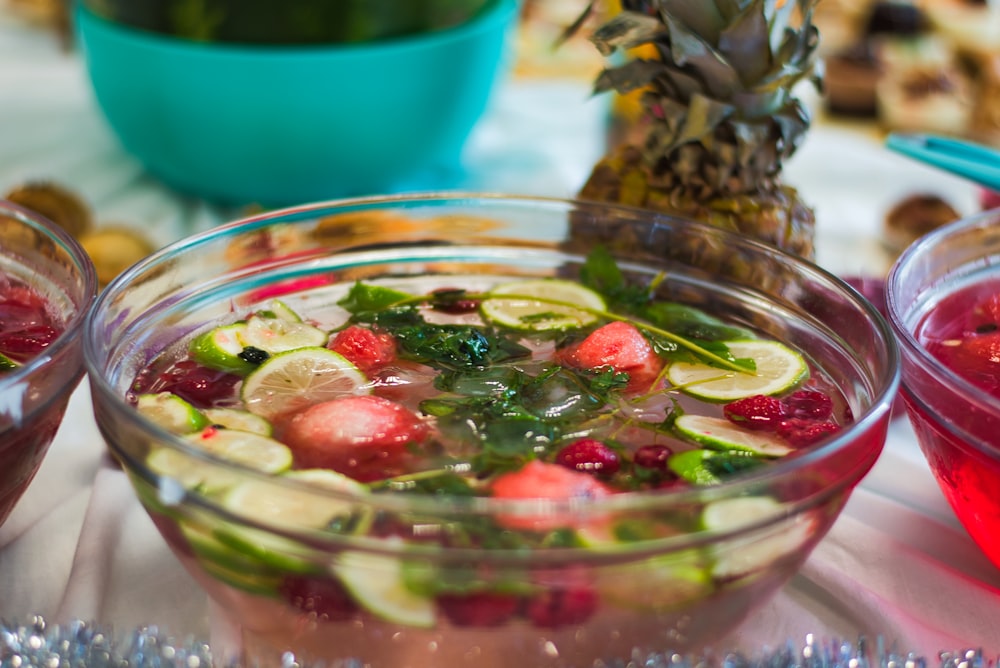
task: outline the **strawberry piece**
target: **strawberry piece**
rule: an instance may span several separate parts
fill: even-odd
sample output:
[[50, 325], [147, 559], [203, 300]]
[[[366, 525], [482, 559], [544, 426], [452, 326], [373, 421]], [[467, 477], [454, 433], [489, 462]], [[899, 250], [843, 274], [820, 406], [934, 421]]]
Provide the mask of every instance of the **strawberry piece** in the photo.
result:
[[774, 397], [762, 395], [754, 395], [726, 404], [723, 408], [723, 414], [731, 422], [751, 430], [764, 431], [772, 431], [776, 429], [780, 421], [786, 417], [788, 411], [786, 405], [780, 400]]
[[59, 331], [50, 325], [40, 324], [25, 327], [21, 329], [0, 334], [0, 351], [9, 356], [23, 361], [45, 350], [59, 335]]
[[[490, 486], [493, 498], [523, 500], [537, 499], [558, 501], [579, 498], [602, 498], [613, 493], [611, 489], [590, 475], [556, 464], [533, 460], [518, 470], [502, 474], [493, 480]], [[506, 527], [541, 531], [572, 525], [572, 517], [551, 513], [546, 514], [500, 514], [497, 519]]]
[[602, 442], [595, 439], [583, 438], [575, 441], [563, 447], [556, 455], [555, 462], [564, 467], [585, 473], [605, 475], [612, 475], [618, 471], [620, 467], [619, 457], [615, 451]]
[[457, 594], [447, 594], [436, 597], [436, 602], [439, 608], [444, 615], [453, 625], [463, 627], [495, 627], [503, 624], [515, 616], [520, 609], [521, 601], [519, 597], [513, 595], [487, 592], [477, 592], [465, 595]]
[[563, 363], [576, 368], [596, 370], [611, 366], [616, 372], [627, 372], [630, 377], [628, 388], [632, 391], [645, 391], [655, 381], [664, 364], [641, 331], [632, 324], [620, 321], [614, 321], [598, 328], [578, 344], [560, 353]]
[[638, 447], [633, 456], [633, 463], [637, 466], [657, 471], [667, 471], [667, 460], [673, 452], [668, 446], [659, 444], [649, 444]]
[[379, 332], [356, 325], [351, 325], [337, 333], [328, 343], [327, 347], [343, 356], [354, 364], [365, 374], [370, 375], [390, 364], [396, 360], [396, 348], [395, 341], [391, 335], [385, 332]]
[[282, 440], [292, 449], [296, 464], [301, 468], [329, 468], [363, 482], [378, 480], [397, 475], [404, 470], [409, 457], [408, 446], [423, 441], [428, 433], [428, 427], [419, 417], [402, 405], [382, 397], [364, 395], [342, 397], [314, 405], [294, 415], [283, 427]]
[[777, 427], [777, 434], [794, 447], [807, 447], [840, 430], [839, 426], [832, 422], [822, 422], [795, 417], [782, 420]]
[[475, 312], [479, 308], [480, 300], [465, 298], [466, 290], [459, 288], [441, 288], [432, 292], [432, 298], [431, 305], [434, 310], [455, 315], [460, 315]]
[[783, 403], [787, 408], [790, 416], [820, 421], [829, 419], [833, 411], [833, 402], [830, 396], [823, 392], [816, 390], [798, 390], [784, 399]]

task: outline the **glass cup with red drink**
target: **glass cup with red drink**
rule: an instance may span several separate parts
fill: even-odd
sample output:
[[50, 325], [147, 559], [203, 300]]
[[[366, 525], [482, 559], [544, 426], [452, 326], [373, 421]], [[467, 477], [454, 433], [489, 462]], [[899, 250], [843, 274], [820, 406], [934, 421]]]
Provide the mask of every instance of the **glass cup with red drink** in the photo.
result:
[[901, 254], [888, 275], [886, 293], [890, 322], [900, 341], [903, 381], [901, 394], [920, 446], [948, 502], [973, 539], [996, 565], [1000, 566], [1000, 496], [995, 492], [1000, 475], [1000, 268], [1000, 211], [991, 211], [951, 224], [924, 237]]
[[83, 375], [80, 325], [95, 294], [97, 284], [93, 265], [83, 249], [64, 231], [48, 220], [10, 203], [0, 201], [0, 524], [5, 520], [34, 477], [58, 429], [71, 394]]

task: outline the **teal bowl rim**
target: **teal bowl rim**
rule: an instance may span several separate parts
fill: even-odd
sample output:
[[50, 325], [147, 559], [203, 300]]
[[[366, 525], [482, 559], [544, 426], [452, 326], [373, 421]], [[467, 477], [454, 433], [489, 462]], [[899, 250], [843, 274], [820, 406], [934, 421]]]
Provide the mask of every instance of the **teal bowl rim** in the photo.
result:
[[197, 41], [133, 27], [101, 17], [78, 0], [75, 4], [76, 29], [79, 34], [83, 22], [98, 30], [113, 34], [118, 39], [146, 48], [155, 47], [167, 52], [239, 57], [243, 58], [286, 59], [314, 56], [390, 56], [426, 48], [431, 44], [441, 46], [465, 40], [475, 35], [512, 22], [520, 5], [520, 0], [490, 0], [478, 14], [463, 23], [444, 29], [361, 42], [298, 45], [294, 44], [255, 44], [215, 41]]

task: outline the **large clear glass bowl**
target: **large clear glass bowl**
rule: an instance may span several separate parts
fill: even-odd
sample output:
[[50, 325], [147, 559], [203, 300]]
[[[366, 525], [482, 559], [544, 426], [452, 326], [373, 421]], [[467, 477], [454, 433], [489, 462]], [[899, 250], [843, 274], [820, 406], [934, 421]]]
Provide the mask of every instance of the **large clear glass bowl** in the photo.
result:
[[[970, 535], [994, 563], [1000, 566], [1000, 500], [995, 490], [1000, 471], [1000, 400], [955, 371], [929, 351], [918, 331], [928, 318], [938, 316], [948, 298], [975, 285], [988, 286], [1000, 279], [1000, 211], [991, 211], [948, 225], [920, 239], [899, 257], [888, 275], [886, 290], [889, 320], [900, 342], [902, 371], [902, 397], [920, 446], [943, 493]], [[974, 305], [970, 302], [961, 308], [967, 316]], [[997, 363], [983, 358], [982, 370]]]
[[[96, 293], [97, 285], [95, 270], [88, 255], [65, 231], [46, 219], [6, 201], [0, 201], [0, 320], [0, 330], [20, 335], [23, 330], [13, 331], [12, 324], [50, 327], [59, 334], [41, 350], [12, 370], [0, 372], [0, 525], [6, 519], [36, 474], [60, 425], [70, 396], [83, 375], [82, 334], [83, 319]], [[34, 309], [35, 300], [23, 298], [19, 290], [25, 286], [46, 304], [29, 317], [24, 311]]]
[[[887, 325], [870, 304], [845, 284], [812, 264], [731, 233], [648, 212], [590, 203], [493, 195], [431, 194], [322, 203], [263, 214], [179, 242], [142, 261], [110, 285], [99, 299], [87, 328], [86, 355], [97, 422], [112, 452], [129, 474], [139, 497], [177, 557], [242, 630], [248, 657], [276, 666], [278, 653], [289, 650], [305, 660], [354, 658], [372, 666], [575, 666], [631, 657], [635, 652], [703, 647], [732, 628], [790, 578], [829, 529], [854, 488], [880, 455], [898, 379], [897, 352]], [[215, 458], [150, 423], [130, 402], [132, 385], [164, 350], [218, 323], [281, 300], [299, 312], [319, 313], [356, 281], [431, 281], [434, 286], [466, 287], [484, 276], [574, 278], [591, 248], [607, 248], [630, 280], [656, 284], [657, 297], [696, 307], [803, 351], [840, 391], [848, 424], [834, 437], [763, 468], [716, 485], [621, 493], [599, 499], [529, 500], [331, 491], [268, 475]], [[382, 533], [277, 523], [223, 501], [226, 494], [252, 480], [256, 499], [293, 491], [307, 508], [344, 503], [376, 519]], [[727, 524], [707, 529], [698, 519], [710, 504], [757, 496], [777, 500]], [[547, 517], [570, 532], [596, 527], [586, 541], [557, 539], [525, 550], [518, 541], [523, 525]], [[212, 480], [212, 490], [150, 464], [151, 452], [196, 461], [197, 480]], [[442, 546], [455, 527], [505, 526], [492, 543]], [[608, 527], [662, 526], [663, 517], [691, 519], [685, 531], [654, 531], [601, 541]]]

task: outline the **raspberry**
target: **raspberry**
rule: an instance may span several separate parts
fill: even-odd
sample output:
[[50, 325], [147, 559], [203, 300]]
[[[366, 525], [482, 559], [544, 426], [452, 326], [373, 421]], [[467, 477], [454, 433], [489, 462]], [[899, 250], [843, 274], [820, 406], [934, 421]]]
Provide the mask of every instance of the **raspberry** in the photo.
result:
[[396, 350], [395, 341], [391, 335], [356, 325], [352, 325], [338, 332], [330, 341], [326, 347], [340, 354], [353, 363], [363, 372], [369, 375], [373, 372], [386, 366], [396, 360]]
[[665, 471], [667, 467], [667, 461], [672, 453], [671, 449], [665, 445], [653, 444], [640, 446], [633, 456], [633, 462], [636, 466], [659, 471]]
[[833, 403], [831, 398], [823, 392], [815, 390], [799, 390], [784, 399], [784, 403], [787, 408], [788, 416], [819, 421], [827, 420], [832, 414]]
[[351, 618], [358, 612], [358, 608], [349, 594], [339, 582], [333, 579], [301, 576], [291, 576], [284, 579], [279, 588], [279, 594], [294, 608], [320, 620], [344, 621]]
[[584, 585], [565, 588], [557, 588], [547, 589], [529, 601], [525, 611], [528, 618], [538, 627], [553, 629], [584, 622], [593, 614], [597, 607], [598, 599], [594, 590]]
[[763, 395], [754, 395], [725, 405], [723, 409], [724, 416], [731, 422], [751, 430], [772, 431], [776, 429], [780, 421], [786, 417], [787, 411], [785, 404], [779, 399]]
[[612, 475], [620, 469], [620, 462], [616, 452], [599, 440], [584, 438], [575, 441], [564, 447], [556, 454], [555, 463], [580, 472], [607, 475]]
[[468, 627], [492, 627], [501, 625], [513, 617], [518, 611], [520, 607], [520, 599], [514, 595], [482, 592], [465, 595], [440, 595], [436, 600], [438, 607], [449, 621], [455, 626]]
[[777, 430], [778, 435], [794, 447], [804, 447], [815, 443], [829, 435], [839, 431], [840, 427], [836, 424], [831, 422], [822, 422], [796, 417], [792, 417], [781, 421], [778, 425]]

